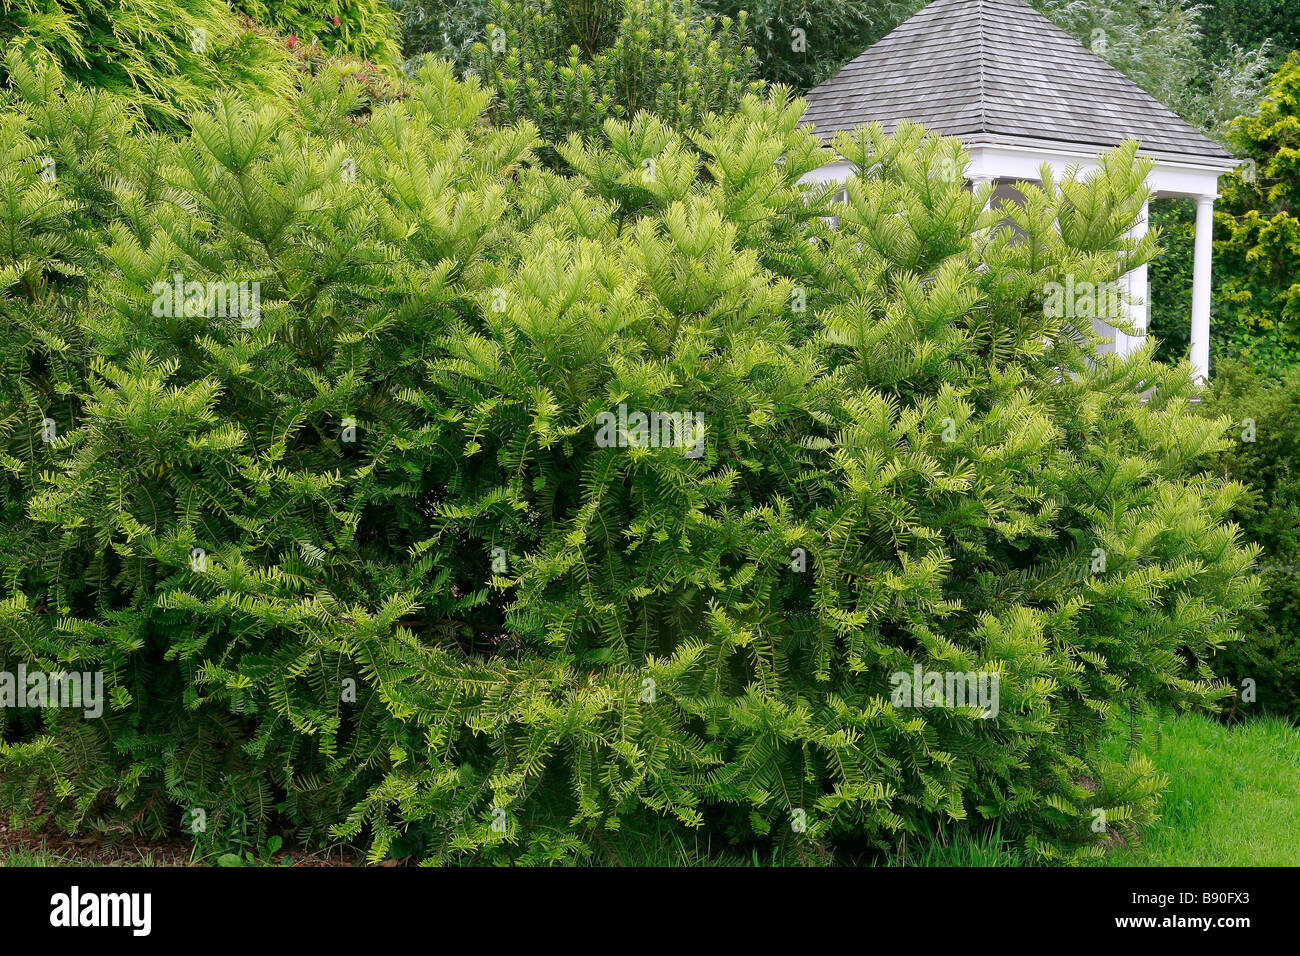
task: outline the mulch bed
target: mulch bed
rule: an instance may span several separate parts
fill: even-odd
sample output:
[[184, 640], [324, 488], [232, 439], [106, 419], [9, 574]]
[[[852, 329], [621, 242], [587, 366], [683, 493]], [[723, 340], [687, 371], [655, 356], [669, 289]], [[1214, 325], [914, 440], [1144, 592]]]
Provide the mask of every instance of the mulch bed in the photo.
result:
[[[60, 866], [129, 866], [198, 867], [215, 864], [193, 859], [193, 845], [182, 838], [150, 840], [126, 834], [69, 835], [47, 824], [38, 828], [11, 826], [9, 822], [0, 820], [0, 868], [13, 853], [46, 854], [56, 857]], [[276, 856], [277, 865], [287, 856], [292, 866], [305, 867], [365, 866], [364, 856], [351, 849], [338, 847], [312, 851], [289, 851]], [[386, 861], [384, 865], [398, 865], [396, 861]]]

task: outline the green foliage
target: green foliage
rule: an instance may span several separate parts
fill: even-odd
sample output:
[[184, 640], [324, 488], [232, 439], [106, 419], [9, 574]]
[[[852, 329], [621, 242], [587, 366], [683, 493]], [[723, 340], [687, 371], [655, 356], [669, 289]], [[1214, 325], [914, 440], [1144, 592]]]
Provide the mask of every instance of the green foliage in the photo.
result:
[[702, 0], [701, 7], [716, 15], [738, 19], [745, 14], [750, 28], [749, 40], [756, 52], [758, 75], [766, 82], [783, 84], [798, 90], [806, 90], [829, 78], [843, 66], [923, 7], [925, 0], [806, 0], [794, 4], [786, 0]]
[[245, 850], [242, 856], [236, 853], [226, 853], [219, 856], [217, 865], [224, 867], [288, 866], [292, 864], [292, 859], [286, 855], [279, 858], [277, 863], [277, 855], [283, 845], [283, 839], [279, 836], [272, 836], [267, 842], [265, 846], [259, 853], [251, 849]]
[[482, 40], [487, 25], [493, 18], [494, 0], [390, 0], [399, 20], [403, 55], [410, 61], [424, 55], [433, 55], [454, 62], [462, 74], [469, 66], [474, 44]]
[[[0, 3], [0, 44], [5, 50], [52, 57], [68, 76], [87, 86], [129, 95], [133, 104], [154, 124], [175, 130], [196, 110], [209, 108], [216, 92], [226, 90], [253, 98], [288, 90], [288, 58], [280, 40], [242, 21], [219, 0], [5, 0]], [[7, 78], [0, 68], [0, 84]]]
[[1300, 196], [1300, 53], [1295, 53], [1278, 70], [1256, 114], [1241, 117], [1233, 125], [1229, 135], [1232, 146], [1250, 164], [1221, 179], [1221, 199], [1216, 208], [1215, 268], [1217, 281], [1216, 336], [1222, 328], [1228, 335], [1229, 351], [1271, 370], [1300, 363], [1300, 221], [1295, 212]]
[[[1238, 357], [1263, 374], [1279, 376], [1300, 365], [1300, 221], [1294, 211], [1300, 172], [1296, 157], [1300, 142], [1300, 54], [1293, 54], [1280, 68], [1258, 106], [1236, 120], [1228, 133], [1229, 145], [1247, 164], [1220, 179], [1221, 199], [1216, 203], [1213, 302], [1212, 369], [1225, 357]], [[1188, 337], [1194, 232], [1194, 204], [1187, 200], [1161, 200], [1152, 205], [1152, 222], [1165, 230], [1168, 251], [1154, 262], [1151, 271], [1152, 331], [1162, 340], [1161, 355], [1184, 354]]]
[[321, 5], [307, 0], [239, 0], [237, 8], [258, 23], [272, 28], [281, 34], [319, 45], [329, 54], [335, 56], [354, 56], [393, 68], [401, 61], [397, 16], [386, 0], [349, 0], [343, 3]]
[[599, 136], [606, 119], [627, 120], [643, 110], [682, 127], [698, 125], [709, 111], [733, 112], [752, 85], [753, 53], [746, 45], [745, 20], [698, 18], [690, 0], [625, 0], [621, 3], [585, 2], [514, 3], [501, 0], [481, 42], [475, 45], [471, 59], [473, 71], [497, 91], [490, 115], [499, 122], [528, 121], [537, 126], [549, 143], [559, 142], [573, 132]]
[[[1159, 343], [1156, 355], [1162, 360], [1175, 362], [1189, 353], [1195, 234], [1195, 200], [1171, 197], [1153, 200], [1150, 210], [1151, 226], [1161, 229], [1165, 251], [1151, 264], [1149, 298], [1151, 313], [1150, 330]], [[1234, 263], [1216, 255], [1213, 263], [1210, 354], [1212, 378], [1223, 359], [1248, 361], [1255, 370], [1277, 377], [1300, 364], [1298, 346], [1274, 323], [1267, 329], [1243, 322], [1240, 303], [1233, 300], [1244, 279], [1233, 271]], [[1219, 218], [1215, 235], [1221, 237], [1225, 230]], [[1220, 183], [1228, 183], [1233, 177], [1225, 177]]]
[[[1149, 204], [1149, 226], [1160, 230], [1163, 250], [1150, 264], [1148, 276], [1149, 332], [1157, 342], [1156, 356], [1162, 361], [1176, 362], [1189, 354], [1194, 253], [1195, 200], [1179, 197], [1154, 197]], [[1223, 350], [1226, 335], [1212, 304], [1211, 372]], [[1212, 295], [1218, 291], [1212, 284]], [[1216, 280], [1221, 281], [1222, 275], [1216, 275]]]
[[[992, 825], [1036, 859], [1099, 854], [1094, 809], [1122, 830], [1149, 813], [1156, 784], [1148, 765], [1104, 761], [1097, 748], [1117, 705], [1211, 706], [1226, 692], [1206, 663], [1256, 596], [1252, 549], [1227, 519], [1244, 489], [1200, 472], [1228, 424], [1192, 412], [1190, 368], [1099, 355], [1089, 331], [1044, 314], [1046, 282], [1112, 280], [1151, 257], [1158, 237], [1125, 238], [1147, 195], [1133, 143], [1107, 156], [1097, 176], [1025, 188], [1026, 205], [990, 212], [960, 181], [961, 147], [912, 127], [839, 136], [834, 148], [867, 173], [836, 194], [798, 181], [828, 159], [786, 94], [744, 98], [686, 131], [645, 112], [556, 145], [567, 175], [542, 168], [536, 127], [484, 125], [491, 93], [437, 60], [424, 65], [408, 92], [356, 119], [361, 83], [338, 73], [306, 77], [291, 104], [222, 97], [180, 137], [144, 136], [109, 94], [65, 87], [56, 73], [13, 60], [0, 212], [0, 320], [5, 484], [0, 541], [0, 668], [102, 670], [109, 698], [101, 720], [67, 710], [1, 713], [0, 788], [10, 805], [36, 795], [65, 828], [192, 829], [203, 810], [200, 849], [263, 846], [271, 832], [366, 842], [372, 859], [582, 860], [619, 829], [705, 830], [767, 859], [872, 851], [945, 826]], [[894, 706], [892, 675], [911, 671], [997, 673], [999, 708]], [[620, 409], [700, 416], [666, 443], [610, 434], [605, 415]], [[219, 314], [211, 285], [166, 302], [178, 272], [184, 283], [260, 283], [260, 311]], [[54, 182], [32, 160], [57, 147], [71, 152]], [[101, 153], [126, 144], [118, 169], [102, 168]]]
[[1202, 36], [1202, 48], [1209, 58], [1216, 59], [1231, 52], [1234, 47], [1255, 47], [1268, 40], [1284, 56], [1300, 47], [1300, 19], [1296, 15], [1294, 4], [1286, 0], [1212, 0], [1202, 5], [1199, 18]]
[[1244, 679], [1255, 681], [1256, 702], [1237, 701], [1235, 713], [1248, 716], [1265, 710], [1294, 718], [1300, 716], [1300, 370], [1292, 369], [1278, 380], [1245, 363], [1225, 359], [1218, 367], [1206, 408], [1210, 416], [1231, 416], [1234, 442], [1220, 457], [1222, 473], [1251, 487], [1252, 496], [1240, 506], [1239, 520], [1248, 538], [1262, 546], [1261, 573], [1266, 587], [1264, 607], [1247, 618], [1246, 640], [1227, 649], [1216, 659], [1216, 670], [1240, 690]]

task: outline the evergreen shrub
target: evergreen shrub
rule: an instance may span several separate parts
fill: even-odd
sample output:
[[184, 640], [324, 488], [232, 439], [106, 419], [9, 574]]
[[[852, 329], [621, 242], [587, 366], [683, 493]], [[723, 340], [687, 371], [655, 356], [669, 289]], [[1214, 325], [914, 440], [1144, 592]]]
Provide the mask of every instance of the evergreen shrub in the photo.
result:
[[[1098, 355], [1091, 337], [1043, 307], [1049, 283], [1109, 282], [1152, 255], [1157, 237], [1125, 238], [1145, 199], [1145, 166], [1130, 143], [1090, 178], [1024, 188], [1025, 206], [989, 211], [963, 184], [961, 146], [912, 126], [839, 135], [834, 148], [864, 172], [846, 191], [799, 184], [832, 155], [800, 122], [802, 104], [779, 91], [682, 130], [644, 113], [556, 145], [562, 172], [539, 165], [536, 127], [485, 125], [490, 93], [437, 60], [358, 122], [362, 83], [338, 72], [305, 77], [291, 103], [223, 96], [181, 136], [147, 135], [111, 94], [85, 91], [47, 64], [14, 57], [0, 117], [0, 438], [2, 442], [0, 668], [103, 672], [105, 712], [0, 709], [0, 795], [73, 829], [188, 830], [205, 846], [262, 845], [268, 831], [365, 842], [373, 859], [572, 861], [642, 821], [809, 853], [892, 846], [906, 834], [989, 820], [1040, 858], [1099, 853], [1105, 834], [1148, 813], [1160, 783], [1149, 763], [1103, 761], [1097, 746], [1120, 708], [1212, 705], [1228, 693], [1209, 663], [1256, 597], [1252, 548], [1229, 518], [1244, 489], [1204, 470], [1228, 445], [1227, 422], [1191, 410], [1190, 367]], [[898, 673], [996, 675], [995, 706], [899, 706]]]

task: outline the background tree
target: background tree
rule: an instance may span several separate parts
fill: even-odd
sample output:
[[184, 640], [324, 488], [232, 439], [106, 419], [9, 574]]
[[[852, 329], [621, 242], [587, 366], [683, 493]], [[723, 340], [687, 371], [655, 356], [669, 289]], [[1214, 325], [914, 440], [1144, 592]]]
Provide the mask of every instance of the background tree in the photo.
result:
[[767, 82], [784, 84], [803, 92], [830, 77], [845, 64], [924, 6], [924, 0], [757, 0], [751, 3], [740, 0], [701, 0], [701, 7], [716, 14], [738, 18], [745, 12], [750, 29], [750, 41], [755, 49], [759, 75]]
[[1203, 51], [1209, 59], [1216, 60], [1231, 53], [1234, 47], [1253, 48], [1269, 42], [1276, 58], [1284, 58], [1292, 51], [1300, 48], [1300, 17], [1292, 0], [1205, 0], [1201, 6], [1200, 19]]
[[468, 67], [474, 44], [482, 40], [488, 23], [493, 18], [494, 0], [390, 0], [399, 20], [403, 55], [411, 66], [423, 55], [437, 56], [453, 61], [462, 75]]
[[471, 55], [471, 68], [497, 92], [490, 115], [500, 123], [521, 119], [534, 123], [551, 143], [561, 142], [572, 132], [596, 133], [608, 119], [627, 119], [642, 110], [682, 126], [698, 124], [709, 111], [734, 111], [744, 93], [752, 89], [753, 52], [746, 46], [746, 19], [714, 19], [698, 14], [691, 0], [626, 0], [620, 3], [543, 0], [539, 4], [502, 1], [495, 8], [494, 19]]
[[1216, 328], [1226, 352], [1240, 352], [1258, 367], [1275, 367], [1300, 361], [1300, 173], [1300, 53], [1293, 53], [1278, 71], [1256, 113], [1242, 117], [1233, 124], [1228, 138], [1235, 152], [1249, 163], [1243, 169], [1223, 178], [1215, 220], [1217, 291]]

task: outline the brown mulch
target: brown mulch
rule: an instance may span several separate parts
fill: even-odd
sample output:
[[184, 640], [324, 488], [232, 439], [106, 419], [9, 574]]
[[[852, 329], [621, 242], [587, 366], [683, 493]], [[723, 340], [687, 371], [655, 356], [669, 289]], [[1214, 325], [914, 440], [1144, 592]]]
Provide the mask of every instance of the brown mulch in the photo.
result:
[[[106, 833], [76, 836], [64, 833], [48, 825], [37, 828], [13, 826], [0, 819], [0, 867], [5, 866], [5, 860], [15, 852], [52, 855], [58, 859], [58, 865], [119, 867], [124, 866], [199, 867], [215, 864], [193, 859], [193, 844], [181, 838], [150, 840], [125, 834]], [[287, 857], [295, 867], [328, 867], [365, 865], [364, 856], [352, 849], [336, 847], [312, 851], [287, 851], [277, 855], [275, 862], [279, 865]]]

